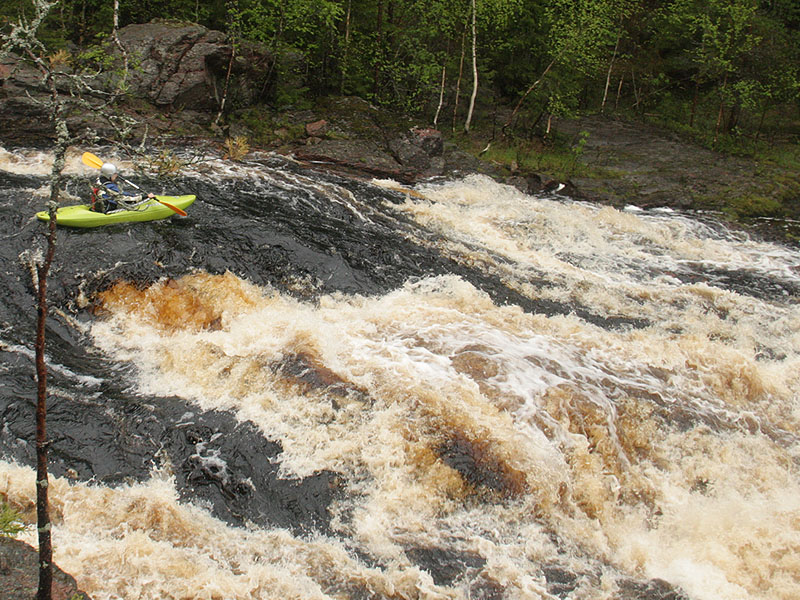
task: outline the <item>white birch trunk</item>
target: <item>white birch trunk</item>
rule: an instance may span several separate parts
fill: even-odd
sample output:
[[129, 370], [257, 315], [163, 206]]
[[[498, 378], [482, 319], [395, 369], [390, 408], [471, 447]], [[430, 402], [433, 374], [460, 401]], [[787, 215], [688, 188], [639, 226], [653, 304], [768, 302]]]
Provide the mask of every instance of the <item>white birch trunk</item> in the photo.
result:
[[472, 47], [473, 69], [473, 88], [467, 117], [464, 128], [466, 133], [469, 133], [477, 94], [478, 86], [477, 52], [476, 43], [477, 43], [476, 22], [476, 0], [472, 0]]
[[438, 120], [439, 116], [443, 103], [444, 92], [445, 88], [446, 76], [446, 66], [443, 66], [442, 71], [442, 76], [440, 88], [440, 92], [438, 105], [433, 122], [434, 127], [438, 127]]

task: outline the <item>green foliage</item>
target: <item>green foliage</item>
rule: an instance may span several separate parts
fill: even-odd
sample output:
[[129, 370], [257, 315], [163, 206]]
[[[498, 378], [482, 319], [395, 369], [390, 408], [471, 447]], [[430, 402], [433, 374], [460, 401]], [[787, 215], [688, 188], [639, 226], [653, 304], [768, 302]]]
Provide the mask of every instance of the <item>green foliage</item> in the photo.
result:
[[[739, 137], [759, 137], [789, 121], [777, 117], [796, 107], [800, 93], [800, 7], [794, 0], [670, 0], [656, 3], [639, 0], [477, 0], [478, 109], [500, 102], [512, 105], [524, 97], [520, 122], [539, 129], [553, 116], [568, 117], [586, 110], [629, 111], [711, 138], [720, 149]], [[464, 112], [472, 87], [471, 0], [181, 0], [120, 0], [120, 26], [168, 17], [224, 30], [235, 45], [248, 40], [265, 44], [276, 58], [274, 69], [265, 74], [271, 107], [305, 109], [317, 98], [330, 93], [356, 95], [376, 104], [432, 118], [439, 107], [442, 120]], [[67, 59], [72, 70], [113, 72], [115, 66], [106, 45], [111, 29], [113, 3], [103, 0], [61, 0], [39, 30], [47, 55]], [[32, 0], [5, 0], [0, 3], [0, 28], [21, 14], [32, 16]], [[530, 137], [524, 128], [513, 133]]]
[[4, 502], [0, 502], [0, 536], [5, 537], [14, 537], [25, 530], [25, 524], [22, 522], [20, 514]]

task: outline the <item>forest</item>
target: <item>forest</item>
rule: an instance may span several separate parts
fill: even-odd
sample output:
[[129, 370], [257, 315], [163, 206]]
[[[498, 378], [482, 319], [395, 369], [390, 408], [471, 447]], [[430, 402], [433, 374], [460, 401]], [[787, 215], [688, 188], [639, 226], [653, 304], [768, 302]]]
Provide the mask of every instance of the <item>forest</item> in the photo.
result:
[[[75, 54], [100, 45], [111, 33], [117, 13], [119, 26], [166, 18], [194, 22], [226, 33], [232, 43], [260, 43], [277, 57], [291, 56], [293, 69], [302, 64], [303, 86], [289, 89], [275, 88], [265, 102], [273, 108], [301, 105], [327, 95], [356, 95], [387, 109], [421, 117], [439, 127], [469, 132], [476, 114], [491, 118], [505, 135], [522, 137], [547, 136], [553, 118], [573, 116], [583, 111], [613, 112], [653, 120], [690, 134], [707, 145], [721, 149], [771, 139], [792, 140], [798, 130], [800, 99], [800, 3], [790, 0], [334, 0], [61, 0], [54, 6], [38, 35], [52, 52]], [[7, 23], [29, 10], [31, 0], [4, 0], [0, 9], [0, 23]], [[288, 63], [276, 60], [277, 69]]]

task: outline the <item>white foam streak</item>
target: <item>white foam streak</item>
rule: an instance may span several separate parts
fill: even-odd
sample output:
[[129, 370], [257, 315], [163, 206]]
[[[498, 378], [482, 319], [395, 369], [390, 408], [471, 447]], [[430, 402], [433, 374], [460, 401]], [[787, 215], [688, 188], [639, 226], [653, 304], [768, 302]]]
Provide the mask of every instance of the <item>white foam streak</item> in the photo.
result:
[[[54, 159], [52, 153], [44, 151], [25, 149], [9, 151], [0, 146], [0, 169], [12, 173], [20, 175], [50, 176]], [[75, 148], [69, 148], [66, 155], [63, 173], [68, 175], [83, 174], [93, 179], [96, 175], [96, 170], [86, 166], [80, 161], [81, 151]]]
[[[49, 356], [45, 353], [45, 365], [50, 370], [88, 387], [93, 387], [98, 386], [102, 383], [101, 379], [94, 377], [77, 373], [65, 366], [58, 363], [53, 362]], [[4, 342], [0, 339], [0, 350], [15, 353], [25, 357], [33, 363], [35, 359], [35, 353], [32, 349], [16, 344]]]

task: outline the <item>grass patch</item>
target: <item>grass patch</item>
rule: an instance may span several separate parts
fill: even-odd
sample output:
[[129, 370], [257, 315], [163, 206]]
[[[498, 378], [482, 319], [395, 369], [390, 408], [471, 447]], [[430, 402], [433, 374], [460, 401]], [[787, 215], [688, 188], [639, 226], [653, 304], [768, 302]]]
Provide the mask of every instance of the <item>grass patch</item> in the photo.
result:
[[585, 159], [584, 149], [590, 133], [582, 132], [568, 140], [557, 136], [545, 142], [539, 139], [530, 140], [496, 139], [486, 148], [487, 144], [478, 137], [457, 136], [453, 141], [464, 150], [482, 159], [493, 163], [511, 173], [538, 173], [553, 179], [564, 181], [574, 178], [616, 179], [622, 175], [617, 171], [593, 165]]
[[272, 146], [279, 145], [289, 140], [304, 136], [304, 124], [290, 123], [286, 118], [274, 113], [265, 107], [251, 107], [236, 112], [231, 118], [232, 124], [238, 124], [245, 128], [251, 133], [250, 140], [255, 146]]
[[729, 198], [723, 209], [724, 212], [737, 220], [747, 220], [759, 217], [768, 217], [781, 218], [786, 216], [786, 211], [782, 202], [778, 198], [756, 194], [746, 194]]

